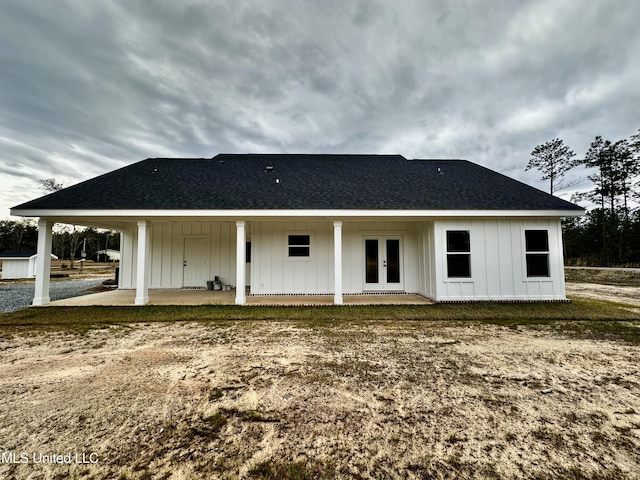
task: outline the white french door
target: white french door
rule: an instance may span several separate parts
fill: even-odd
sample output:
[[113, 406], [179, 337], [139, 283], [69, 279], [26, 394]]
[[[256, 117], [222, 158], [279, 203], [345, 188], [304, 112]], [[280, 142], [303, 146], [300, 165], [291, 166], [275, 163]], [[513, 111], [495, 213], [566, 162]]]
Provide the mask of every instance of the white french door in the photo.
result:
[[394, 236], [368, 236], [364, 238], [364, 291], [403, 291], [403, 263], [402, 258], [403, 254], [402, 237]]

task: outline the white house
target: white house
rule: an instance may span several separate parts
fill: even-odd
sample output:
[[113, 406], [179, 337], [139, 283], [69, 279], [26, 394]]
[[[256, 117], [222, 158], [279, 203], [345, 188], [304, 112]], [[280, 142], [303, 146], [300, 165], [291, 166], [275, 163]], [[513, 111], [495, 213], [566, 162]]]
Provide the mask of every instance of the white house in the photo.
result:
[[[6, 251], [0, 254], [0, 259], [2, 262], [2, 279], [10, 279], [33, 278], [36, 276], [36, 261], [37, 255], [34, 251], [16, 250]], [[51, 258], [58, 260], [57, 256], [50, 254]]]
[[[478, 165], [464, 160], [409, 160], [397, 155], [297, 155], [221, 154], [210, 159], [148, 159], [12, 208], [12, 215], [39, 217], [38, 272], [48, 269], [52, 224], [62, 222], [119, 230], [121, 234], [120, 289], [136, 289], [135, 304], [147, 304], [149, 288], [200, 288], [215, 277], [236, 287], [236, 304], [244, 304], [248, 295], [311, 294], [333, 294], [335, 304], [341, 304], [343, 295], [382, 292], [415, 293], [436, 301], [529, 300], [564, 300], [565, 296], [561, 218], [584, 214], [584, 209]], [[48, 277], [39, 275], [33, 305], [48, 304]]]

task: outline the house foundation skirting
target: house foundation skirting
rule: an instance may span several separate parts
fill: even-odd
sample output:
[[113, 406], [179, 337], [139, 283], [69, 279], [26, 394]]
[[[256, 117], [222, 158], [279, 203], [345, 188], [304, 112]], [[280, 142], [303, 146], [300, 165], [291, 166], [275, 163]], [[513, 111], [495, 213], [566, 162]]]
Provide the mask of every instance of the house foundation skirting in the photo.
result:
[[458, 304], [481, 303], [506, 304], [538, 303], [571, 303], [571, 299], [487, 299], [480, 298], [476, 299], [470, 299], [448, 300], [433, 300], [439, 304]]
[[[342, 295], [355, 296], [404, 296], [415, 295], [423, 297], [428, 298], [418, 293], [404, 292], [384, 292], [380, 291], [378, 292], [362, 292], [352, 293], [346, 292]], [[290, 296], [331, 296], [335, 294], [332, 292], [330, 293], [284, 293], [262, 294], [249, 294], [250, 297], [267, 297]]]
[[272, 297], [295, 296], [332, 296], [335, 294], [331, 293], [284, 293], [262, 294], [249, 294], [250, 297]]

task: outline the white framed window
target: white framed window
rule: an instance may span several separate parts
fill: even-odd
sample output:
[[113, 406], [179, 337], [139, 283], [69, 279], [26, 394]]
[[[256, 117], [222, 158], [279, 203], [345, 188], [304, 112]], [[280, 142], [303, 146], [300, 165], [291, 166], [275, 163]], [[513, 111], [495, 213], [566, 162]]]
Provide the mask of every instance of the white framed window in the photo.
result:
[[542, 229], [528, 229], [524, 231], [525, 241], [525, 252], [526, 274], [527, 278], [549, 278], [550, 274], [549, 253], [550, 255], [549, 244], [549, 239], [548, 230]]
[[287, 257], [295, 259], [296, 258], [309, 258], [311, 255], [311, 234], [306, 234], [295, 233], [293, 234], [287, 234]]
[[446, 230], [447, 278], [471, 278], [471, 257], [470, 234], [469, 230]]

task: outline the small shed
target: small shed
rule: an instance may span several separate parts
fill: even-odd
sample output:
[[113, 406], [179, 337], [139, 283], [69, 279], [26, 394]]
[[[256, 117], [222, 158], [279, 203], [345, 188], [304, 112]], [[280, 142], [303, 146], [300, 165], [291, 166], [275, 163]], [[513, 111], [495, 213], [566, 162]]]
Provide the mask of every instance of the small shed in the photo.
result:
[[[35, 268], [37, 255], [35, 251], [31, 250], [9, 250], [0, 254], [0, 259], [2, 262], [2, 274], [1, 278], [5, 280], [8, 279], [33, 278], [35, 277]], [[59, 258], [51, 253], [51, 259], [57, 259]]]
[[111, 262], [114, 261], [119, 261], [120, 259], [120, 252], [119, 250], [111, 249], [103, 249], [105, 250], [100, 250], [97, 252], [98, 258], [99, 259], [101, 255], [105, 257], [107, 261]]

